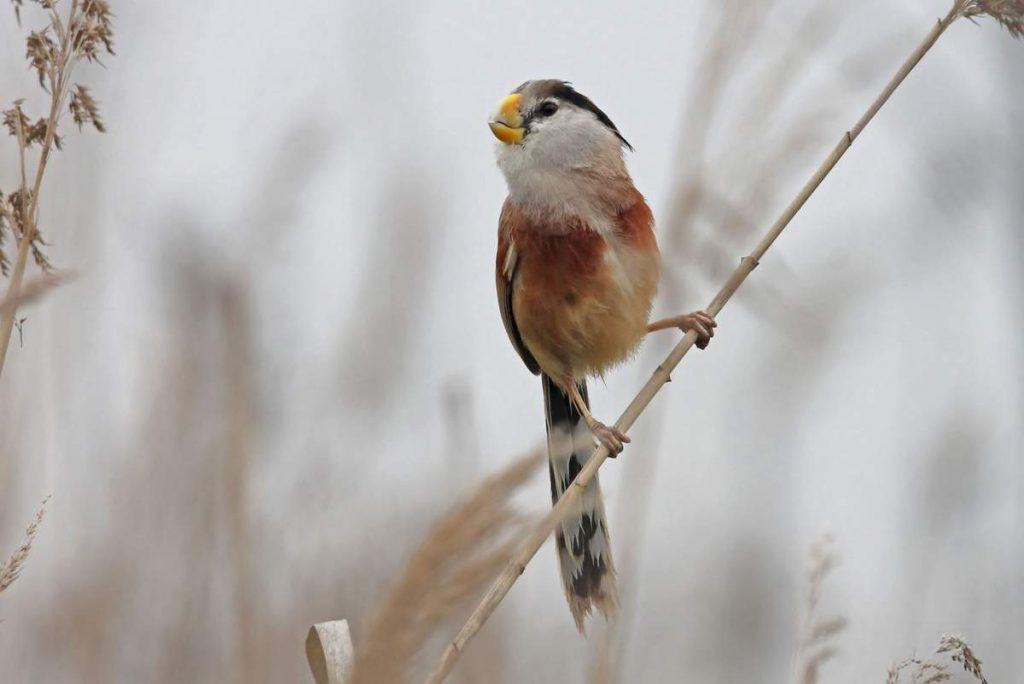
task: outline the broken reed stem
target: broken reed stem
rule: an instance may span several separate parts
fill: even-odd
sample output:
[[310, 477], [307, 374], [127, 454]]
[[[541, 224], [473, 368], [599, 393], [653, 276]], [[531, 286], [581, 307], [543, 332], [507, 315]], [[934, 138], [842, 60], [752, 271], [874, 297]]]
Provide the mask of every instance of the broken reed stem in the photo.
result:
[[[73, 53], [75, 48], [70, 38], [78, 7], [78, 0], [72, 0], [66, 29], [62, 32], [60, 47], [60, 61], [49, 71], [51, 100], [46, 132], [28, 201], [22, 201], [21, 225], [23, 229], [5, 300], [18, 301], [30, 249], [35, 238], [38, 215], [38, 197], [47, 163], [55, 140], [58, 120], [65, 100], [75, 59]], [[0, 376], [2, 374], [16, 317], [16, 308], [11, 308], [0, 313]], [[18, 142], [20, 156], [22, 180], [21, 190], [23, 199], [27, 190], [24, 157], [26, 146], [19, 118], [18, 123], [19, 138]]]
[[[817, 169], [750, 254], [743, 259], [705, 310], [716, 317], [799, 210], [897, 88], [942, 34], [959, 16], [959, 3], [953, 9], [935, 25], [901, 66], [853, 127], [845, 133], [822, 164]], [[447, 646], [437, 666], [426, 680], [426, 684], [440, 684], [451, 672], [464, 649], [494, 611], [546, 539], [566, 515], [575, 508], [582, 493], [609, 455], [607, 449], [602, 446], [597, 449], [558, 502], [533, 530], [479, 604], [453, 641]], [[697, 333], [691, 330], [678, 343], [631, 402], [614, 425], [623, 432], [630, 428], [665, 383], [670, 382], [670, 374], [697, 340]]]

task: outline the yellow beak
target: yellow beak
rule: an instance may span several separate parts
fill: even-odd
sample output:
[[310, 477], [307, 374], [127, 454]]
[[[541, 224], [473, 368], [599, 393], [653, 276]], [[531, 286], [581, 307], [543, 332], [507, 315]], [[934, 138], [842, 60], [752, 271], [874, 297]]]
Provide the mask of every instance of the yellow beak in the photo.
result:
[[499, 102], [496, 110], [491, 116], [489, 124], [493, 134], [502, 142], [508, 144], [521, 143], [524, 135], [524, 130], [518, 107], [521, 95], [513, 93], [505, 97]]

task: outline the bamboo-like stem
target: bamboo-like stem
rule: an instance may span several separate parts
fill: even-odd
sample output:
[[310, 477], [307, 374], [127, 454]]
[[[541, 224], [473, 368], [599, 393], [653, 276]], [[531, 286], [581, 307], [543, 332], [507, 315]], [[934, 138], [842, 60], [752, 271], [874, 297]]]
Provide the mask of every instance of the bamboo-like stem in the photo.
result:
[[[26, 188], [24, 161], [25, 144], [18, 116], [19, 139], [22, 173], [21, 196], [22, 216], [20, 222], [22, 230], [15, 262], [4, 301], [15, 302], [19, 300], [19, 293], [26, 269], [28, 253], [35, 238], [38, 219], [38, 197], [47, 163], [55, 141], [58, 122], [70, 82], [70, 74], [75, 63], [74, 52], [75, 47], [71, 38], [71, 31], [78, 8], [78, 0], [73, 0], [70, 8], [67, 29], [60, 34], [61, 48], [60, 62], [49, 71], [51, 101], [45, 137], [42, 144], [31, 191], [26, 202]], [[6, 308], [0, 315], [0, 376], [2, 374], [17, 312], [15, 308]]]
[[[796, 214], [896, 89], [942, 34], [960, 15], [955, 7], [931, 29], [852, 128], [846, 132], [749, 255], [741, 259], [740, 264], [705, 309], [711, 316], [716, 316], [758, 264], [760, 260]], [[594, 453], [553, 508], [530, 533], [459, 632], [446, 648], [437, 666], [426, 680], [426, 684], [441, 684], [451, 672], [464, 649], [494, 611], [546, 539], [566, 515], [575, 508], [582, 493], [609, 455], [607, 449], [601, 445]], [[697, 332], [690, 330], [678, 343], [631, 402], [615, 424], [622, 432], [629, 429], [658, 392], [670, 379], [670, 374], [697, 340]]]
[[345, 684], [350, 679], [354, 658], [354, 651], [348, 622], [343, 620], [313, 624], [307, 635], [306, 644], [307, 660], [316, 684]]

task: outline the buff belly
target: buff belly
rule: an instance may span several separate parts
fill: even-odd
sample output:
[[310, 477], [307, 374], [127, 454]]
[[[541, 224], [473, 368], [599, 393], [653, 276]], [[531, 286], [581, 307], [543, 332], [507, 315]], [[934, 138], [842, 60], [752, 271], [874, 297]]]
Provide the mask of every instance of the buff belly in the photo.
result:
[[570, 257], [560, 258], [556, 254], [536, 263], [523, 263], [517, 280], [513, 303], [516, 319], [525, 345], [534, 356], [544, 372], [556, 378], [569, 377], [580, 379], [589, 375], [598, 375], [632, 356], [645, 334], [650, 308], [657, 288], [658, 274], [658, 253], [621, 243], [613, 247], [597, 236], [586, 245], [566, 245], [564, 249], [572, 251]]

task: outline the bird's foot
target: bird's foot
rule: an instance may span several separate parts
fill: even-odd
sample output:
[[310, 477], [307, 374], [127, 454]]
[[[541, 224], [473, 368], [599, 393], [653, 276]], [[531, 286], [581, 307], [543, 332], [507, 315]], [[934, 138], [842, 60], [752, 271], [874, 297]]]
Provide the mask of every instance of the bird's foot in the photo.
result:
[[717, 323], [711, 315], [702, 310], [698, 310], [690, 313], [674, 316], [651, 323], [648, 327], [648, 332], [672, 328], [678, 328], [685, 333], [694, 330], [698, 335], [696, 346], [701, 349], [705, 349], [714, 335]]
[[595, 439], [595, 444], [605, 446], [608, 450], [610, 457], [614, 458], [623, 451], [625, 444], [632, 440], [623, 432], [614, 426], [608, 426], [592, 418], [588, 425]]

